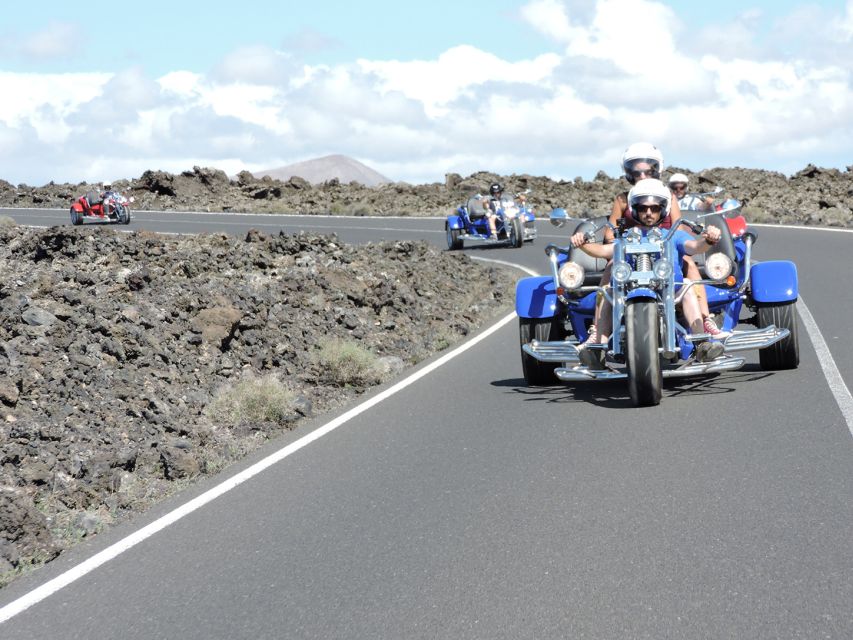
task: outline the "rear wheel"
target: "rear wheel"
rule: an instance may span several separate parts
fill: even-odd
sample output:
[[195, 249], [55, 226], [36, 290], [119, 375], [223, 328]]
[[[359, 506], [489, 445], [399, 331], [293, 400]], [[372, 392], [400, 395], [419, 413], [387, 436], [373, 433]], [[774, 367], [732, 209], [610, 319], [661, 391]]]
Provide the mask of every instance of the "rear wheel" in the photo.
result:
[[463, 241], [459, 238], [460, 234], [460, 229], [452, 229], [449, 224], [446, 223], [446, 234], [448, 249], [451, 250], [460, 250], [463, 246]]
[[774, 344], [759, 350], [759, 358], [762, 369], [767, 370], [781, 370], [797, 368], [799, 363], [798, 332], [798, 326], [795, 308], [795, 301], [788, 302], [758, 305], [757, 310], [758, 326], [762, 328], [774, 324], [777, 328], [790, 330], [789, 336]]
[[[542, 342], [562, 339], [557, 318], [538, 319], [532, 318], [519, 318], [519, 328], [520, 346], [529, 343], [534, 339]], [[528, 386], [543, 386], [552, 385], [557, 382], [554, 373], [555, 369], [559, 366], [558, 363], [550, 363], [540, 362], [521, 349], [521, 357], [523, 373], [525, 381]]]
[[519, 248], [523, 246], [524, 237], [523, 232], [522, 222], [520, 218], [517, 217], [510, 220], [509, 229], [509, 233], [510, 245], [515, 248]]
[[629, 392], [634, 406], [651, 406], [659, 404], [662, 396], [662, 374], [659, 353], [659, 327], [657, 302], [650, 300], [637, 300], [628, 304], [625, 311], [626, 343], [626, 360], [628, 375]]

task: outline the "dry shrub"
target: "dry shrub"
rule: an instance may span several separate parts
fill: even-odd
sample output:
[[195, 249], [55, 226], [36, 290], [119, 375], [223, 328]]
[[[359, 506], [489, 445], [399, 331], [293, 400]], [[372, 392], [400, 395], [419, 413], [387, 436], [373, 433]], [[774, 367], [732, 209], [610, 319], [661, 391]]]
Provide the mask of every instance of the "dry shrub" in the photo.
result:
[[279, 378], [276, 374], [269, 374], [262, 377], [251, 377], [245, 378], [232, 387], [222, 389], [207, 409], [208, 417], [216, 423], [231, 426], [250, 424], [272, 423], [278, 425], [285, 425], [294, 419], [293, 402], [294, 394]]
[[377, 356], [354, 342], [333, 338], [321, 342], [318, 357], [319, 364], [333, 383], [342, 386], [367, 386], [380, 383], [382, 376], [382, 367]]

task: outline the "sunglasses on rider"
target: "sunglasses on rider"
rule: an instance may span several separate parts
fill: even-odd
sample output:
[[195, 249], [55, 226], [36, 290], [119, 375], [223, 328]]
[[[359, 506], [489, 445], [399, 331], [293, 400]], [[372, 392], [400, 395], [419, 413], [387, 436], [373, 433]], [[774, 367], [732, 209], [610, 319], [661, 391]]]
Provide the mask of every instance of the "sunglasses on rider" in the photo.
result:
[[630, 175], [634, 178], [638, 178], [642, 176], [650, 177], [654, 177], [655, 171], [652, 167], [647, 169], [633, 169], [629, 171]]
[[653, 213], [660, 213], [662, 209], [661, 205], [653, 204], [639, 204], [635, 206], [637, 213], [643, 213], [646, 211], [650, 211]]

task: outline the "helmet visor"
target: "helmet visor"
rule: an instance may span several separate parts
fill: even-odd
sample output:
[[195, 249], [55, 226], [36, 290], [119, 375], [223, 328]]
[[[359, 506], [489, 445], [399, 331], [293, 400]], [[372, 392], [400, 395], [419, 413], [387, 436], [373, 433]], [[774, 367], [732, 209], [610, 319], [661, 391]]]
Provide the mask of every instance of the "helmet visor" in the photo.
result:
[[650, 210], [654, 213], [662, 214], [666, 211], [667, 205], [666, 198], [660, 196], [646, 195], [641, 195], [631, 199], [631, 205], [632, 209], [635, 214], [640, 214]]
[[660, 167], [659, 163], [656, 159], [646, 158], [637, 158], [626, 162], [625, 167], [626, 173], [636, 180], [637, 179], [653, 178], [660, 179]]

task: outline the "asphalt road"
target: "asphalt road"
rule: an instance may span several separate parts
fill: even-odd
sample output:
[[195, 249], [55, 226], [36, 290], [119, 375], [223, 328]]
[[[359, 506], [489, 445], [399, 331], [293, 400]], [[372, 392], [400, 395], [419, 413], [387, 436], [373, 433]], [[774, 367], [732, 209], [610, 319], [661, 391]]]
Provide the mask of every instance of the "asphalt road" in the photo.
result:
[[[623, 383], [575, 384], [528, 390], [521, 379], [516, 323], [512, 320], [476, 345], [299, 450], [1, 624], [1, 638], [544, 638], [853, 638], [853, 437], [805, 328], [801, 323], [801, 365], [796, 371], [762, 372], [754, 355], [743, 370], [701, 380], [667, 380], [660, 407], [633, 409]], [[853, 389], [853, 349], [844, 329], [853, 312], [853, 296], [846, 292], [851, 233], [761, 228], [755, 257], [793, 259], [798, 265], [802, 299], [845, 384]], [[444, 246], [443, 221], [423, 218], [306, 218], [142, 212], [129, 227], [171, 232], [334, 231], [346, 242], [417, 237]], [[0, 592], [0, 607], [10, 604], [141, 528], [329, 421], [331, 415], [299, 428], [218, 478], [202, 482], [137, 519], [100, 536]], [[545, 242], [565, 242], [566, 234], [543, 223], [536, 244], [521, 249], [472, 247], [470, 254], [543, 270]], [[67, 224], [67, 212], [2, 211], [29, 225]]]

